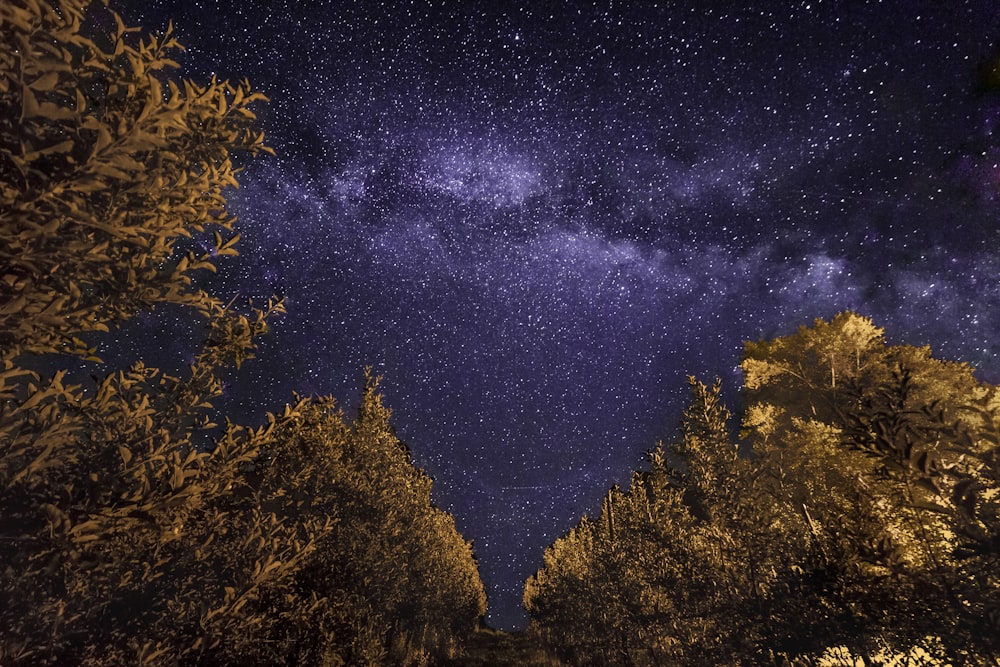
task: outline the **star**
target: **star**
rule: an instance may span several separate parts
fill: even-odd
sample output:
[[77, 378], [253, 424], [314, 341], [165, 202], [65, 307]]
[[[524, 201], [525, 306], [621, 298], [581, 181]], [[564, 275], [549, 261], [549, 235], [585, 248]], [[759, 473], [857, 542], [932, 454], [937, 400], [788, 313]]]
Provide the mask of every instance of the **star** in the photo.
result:
[[977, 64], [987, 60], [998, 30], [995, 3], [985, 0], [929, 5], [811, 2], [764, 10], [752, 4], [723, 10], [688, 0], [667, 5], [578, 4], [556, 12], [528, 3], [274, 3], [216, 0], [195, 15], [176, 0], [158, 0], [127, 18], [156, 28], [172, 17], [189, 52], [182, 60], [183, 75], [248, 77], [271, 98], [259, 121], [279, 157], [249, 163], [229, 201], [243, 236], [241, 257], [222, 262], [213, 286], [233, 296], [285, 294], [289, 312], [230, 390], [228, 409], [251, 422], [288, 401], [293, 390], [334, 395], [346, 407], [354, 404], [365, 364], [381, 373], [396, 427], [420, 464], [435, 478], [434, 496], [474, 543], [490, 597], [489, 623], [507, 629], [523, 627], [522, 583], [540, 564], [542, 550], [586, 512], [595, 512], [608, 485], [624, 484], [657, 439], [672, 439], [685, 399], [685, 375], [719, 376], [735, 391], [741, 342], [776, 335], [849, 308], [872, 317], [893, 336], [975, 364], [985, 379], [1000, 377], [995, 331], [999, 330], [997, 99], [974, 91]]

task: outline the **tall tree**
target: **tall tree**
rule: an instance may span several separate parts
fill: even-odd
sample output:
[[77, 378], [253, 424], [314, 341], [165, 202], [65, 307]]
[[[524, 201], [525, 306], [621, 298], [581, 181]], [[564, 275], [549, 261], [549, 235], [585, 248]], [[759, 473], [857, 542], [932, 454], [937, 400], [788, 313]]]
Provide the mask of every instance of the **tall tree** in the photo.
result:
[[787, 428], [790, 416], [830, 422], [838, 409], [845, 385], [871, 372], [874, 366], [884, 355], [884, 331], [873, 324], [870, 319], [845, 311], [828, 322], [818, 318], [812, 327], [801, 326], [795, 334], [767, 341], [747, 342], [741, 366], [748, 405], [755, 403], [755, 395], [765, 391], [771, 405], [780, 405], [787, 417], [780, 422]]
[[728, 433], [728, 412], [721, 402], [719, 385], [707, 386], [691, 378], [692, 401], [683, 418], [681, 442], [670, 448], [658, 447], [648, 453], [651, 470], [635, 474], [627, 492], [616, 488], [608, 491], [600, 517], [585, 520], [546, 552], [544, 566], [525, 585], [525, 605], [532, 619], [532, 627], [564, 655], [580, 662], [594, 661], [607, 664], [722, 664], [736, 656], [751, 656], [755, 630], [746, 622], [751, 569], [737, 529], [743, 523], [734, 504], [740, 496], [737, 450]]
[[[0, 540], [10, 555], [0, 587], [3, 659], [38, 664], [99, 653], [118, 637], [118, 649], [144, 660], [157, 653], [156, 640], [115, 635], [126, 627], [87, 625], [98, 616], [124, 619], [149, 582], [165, 575], [163, 555], [208, 498], [227, 491], [255, 448], [255, 436], [229, 426], [212, 452], [197, 449], [201, 428], [211, 425], [203, 410], [221, 392], [220, 367], [252, 357], [255, 339], [280, 303], [244, 317], [192, 285], [192, 272], [213, 267], [215, 256], [233, 254], [232, 218], [225, 213], [224, 189], [235, 185], [232, 152], [266, 152], [248, 105], [262, 98], [245, 84], [175, 82], [164, 75], [177, 44], [169, 34], [142, 37], [111, 14], [117, 27], [111, 35], [90, 38], [80, 31], [90, 11], [106, 11], [84, 0], [16, 1], [0, 5], [0, 400]], [[28, 355], [57, 354], [92, 355], [85, 337], [159, 303], [186, 304], [209, 319], [204, 349], [185, 378], [171, 377], [142, 365], [111, 375], [90, 391], [66, 383], [64, 372], [45, 379], [30, 369]], [[214, 227], [207, 251], [181, 250], [179, 244]]]
[[[482, 613], [485, 599], [470, 545], [459, 536], [450, 517], [430, 505], [430, 480], [416, 469], [391, 429], [373, 379], [366, 384], [360, 419], [348, 426], [329, 399], [301, 400], [253, 430], [213, 416], [212, 403], [222, 392], [221, 371], [254, 355], [256, 339], [282, 307], [275, 301], [244, 315], [193, 284], [196, 271], [213, 270], [217, 257], [236, 254], [232, 218], [225, 209], [225, 192], [236, 185], [236, 156], [267, 152], [248, 105], [264, 98], [247, 85], [214, 80], [204, 85], [168, 76], [178, 45], [170, 33], [146, 36], [97, 3], [80, 0], [16, 0], [0, 4], [0, 554], [0, 663], [13, 665], [228, 664], [374, 664], [388, 658], [400, 664], [442, 656]], [[65, 371], [45, 379], [32, 369], [38, 356], [60, 354], [91, 358], [90, 336], [161, 303], [185, 306], [206, 319], [202, 349], [189, 370], [176, 378], [138, 362], [87, 387], [68, 384]], [[105, 13], [117, 26], [110, 35], [88, 36], [81, 31], [91, 12]], [[355, 580], [329, 564], [354, 568]], [[421, 626], [405, 625], [411, 608]]]
[[327, 518], [334, 522], [290, 579], [289, 591], [266, 603], [282, 612], [270, 618], [298, 618], [297, 622], [273, 624], [266, 642], [260, 632], [244, 639], [246, 646], [232, 654], [245, 657], [257, 651], [262, 665], [273, 659], [275, 644], [296, 663], [314, 664], [336, 656], [346, 664], [405, 664], [422, 659], [446, 657], [474, 627], [485, 611], [485, 594], [470, 544], [459, 535], [450, 516], [431, 504], [431, 480], [413, 465], [408, 451], [394, 435], [378, 386], [379, 379], [368, 373], [357, 418], [347, 422], [330, 398], [302, 400], [277, 419], [272, 438], [262, 450], [248, 481], [256, 503], [299, 525], [310, 519]]
[[[960, 632], [953, 622], [964, 615], [954, 596], [954, 528], [948, 526], [946, 509], [931, 502], [939, 493], [930, 479], [947, 486], [943, 470], [962, 465], [944, 429], [945, 423], [965, 433], [984, 424], [976, 412], [965, 408], [971, 397], [992, 395], [992, 390], [976, 380], [969, 365], [933, 359], [929, 348], [885, 344], [883, 334], [869, 319], [847, 312], [783, 338], [748, 344], [743, 366], [749, 406], [745, 413], [744, 432], [784, 495], [802, 510], [812, 550], [807, 561], [828, 604], [811, 606], [826, 616], [803, 614], [792, 617], [813, 625], [819, 642], [829, 630], [859, 641], [852, 648], [862, 653], [881, 641], [903, 648], [937, 633], [950, 644], [954, 660], [972, 647], [969, 632]], [[793, 634], [805, 638], [815, 631], [798, 627]], [[900, 378], [905, 378], [905, 391], [900, 391]], [[800, 590], [795, 596], [810, 597]], [[917, 483], [923, 474], [927, 483]]]
[[[679, 443], [649, 451], [650, 470], [635, 474], [630, 490], [608, 492], [600, 517], [586, 520], [547, 552], [543, 568], [526, 584], [525, 601], [534, 628], [567, 657], [613, 664], [760, 664], [779, 659], [809, 665], [831, 651], [847, 652], [871, 665], [877, 656], [926, 654], [950, 664], [989, 664], [996, 652], [996, 465], [998, 446], [997, 390], [977, 382], [968, 366], [934, 359], [927, 348], [885, 345], [882, 330], [858, 314], [844, 313], [783, 338], [747, 344], [742, 440], [739, 450], [727, 432], [728, 412], [719, 400], [720, 388], [691, 381], [692, 401], [683, 416]], [[599, 599], [608, 619], [589, 606]]]

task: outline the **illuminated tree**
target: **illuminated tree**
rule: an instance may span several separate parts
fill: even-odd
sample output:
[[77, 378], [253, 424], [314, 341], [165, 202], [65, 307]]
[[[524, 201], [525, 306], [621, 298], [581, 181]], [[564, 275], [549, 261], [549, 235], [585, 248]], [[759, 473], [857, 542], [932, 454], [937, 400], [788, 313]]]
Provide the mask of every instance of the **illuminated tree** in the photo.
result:
[[828, 651], [841, 650], [865, 658], [924, 650], [934, 659], [962, 665], [995, 661], [998, 614], [996, 565], [999, 434], [997, 389], [978, 383], [967, 365], [935, 360], [927, 348], [885, 345], [882, 330], [863, 317], [846, 313], [786, 337], [746, 345], [742, 444], [731, 441], [719, 388], [691, 380], [692, 400], [683, 417], [679, 443], [649, 451], [650, 470], [635, 474], [629, 491], [610, 490], [597, 520], [587, 519], [547, 551], [544, 566], [526, 585], [525, 602], [535, 631], [566, 657], [604, 664], [758, 664], [781, 660], [810, 665]]
[[[934, 604], [940, 618], [937, 629], [942, 640], [953, 656], [984, 657], [993, 663], [1000, 654], [1000, 579], [996, 575], [1000, 561], [1000, 417], [997, 388], [976, 385], [961, 401], [953, 392], [942, 391], [942, 400], [926, 401], [926, 369], [901, 362], [892, 379], [858, 397], [858, 408], [850, 415], [843, 438], [848, 445], [871, 456], [883, 466], [884, 474], [904, 490], [906, 515], [918, 526], [921, 550], [933, 575], [932, 584], [937, 593]], [[927, 590], [920, 597], [927, 600]]]
[[[795, 335], [749, 344], [743, 364], [748, 406], [744, 414], [744, 434], [776, 490], [775, 496], [789, 500], [789, 522], [800, 521], [809, 549], [803, 553], [802, 574], [785, 579], [792, 586], [788, 600], [808, 600], [806, 612], [788, 615], [787, 637], [796, 643], [812, 637], [813, 651], [841, 635], [843, 644], [862, 654], [883, 643], [903, 649], [937, 633], [945, 634], [954, 616], [949, 600], [950, 532], [941, 515], [921, 511], [931, 497], [857, 445], [862, 431], [868, 437], [881, 431], [871, 420], [873, 404], [882, 402], [883, 388], [904, 367], [913, 379], [908, 404], [898, 403], [889, 408], [895, 421], [903, 419], [912, 425], [914, 462], [924, 453], [940, 451], [942, 439], [933, 435], [936, 409], [952, 412], [972, 394], [983, 390], [967, 365], [935, 360], [927, 348], [885, 345], [883, 331], [861, 316], [844, 312], [829, 322], [818, 320], [812, 328], [801, 327]], [[959, 417], [965, 423], [972, 423], [968, 415]]]
[[[179, 48], [170, 33], [144, 36], [86, 0], [17, 0], [0, 4], [0, 549], [0, 663], [7, 665], [234, 664], [348, 664], [416, 661], [443, 652], [482, 615], [485, 600], [471, 548], [456, 532], [450, 517], [430, 505], [430, 484], [392, 433], [374, 381], [368, 380], [358, 422], [348, 426], [329, 399], [301, 400], [253, 430], [213, 417], [211, 404], [222, 392], [221, 371], [253, 357], [256, 339], [282, 307], [277, 301], [243, 315], [192, 284], [196, 271], [213, 269], [217, 257], [236, 254], [232, 218], [225, 211], [225, 191], [236, 184], [236, 156], [267, 152], [248, 105], [263, 98], [248, 87], [214, 80], [206, 85], [169, 78], [170, 54]], [[45, 379], [33, 369], [42, 355], [60, 354], [92, 359], [91, 337], [145, 309], [164, 304], [181, 305], [206, 319], [202, 348], [189, 370], [176, 378], [139, 362], [88, 387], [70, 385], [64, 371]], [[104, 12], [117, 26], [112, 35], [89, 38], [80, 31], [90, 12]]]
[[248, 480], [257, 504], [294, 523], [325, 518], [334, 522], [291, 578], [289, 590], [266, 602], [271, 617], [286, 619], [269, 627], [271, 634], [253, 633], [231, 652], [233, 656], [259, 655], [260, 664], [270, 664], [277, 646], [285, 647], [278, 654], [295, 657], [297, 664], [329, 662], [336, 656], [345, 663], [405, 664], [419, 656], [441, 658], [474, 628], [485, 611], [485, 595], [471, 547], [457, 532], [452, 517], [431, 505], [431, 480], [413, 465], [408, 451], [395, 436], [389, 423], [390, 411], [383, 405], [377, 378], [368, 373], [356, 421], [348, 424], [330, 398], [302, 400], [277, 419], [271, 440], [262, 449]]
[[741, 366], [748, 406], [756, 403], [755, 397], [760, 393], [766, 393], [772, 406], [780, 406], [783, 412], [773, 414], [779, 422], [769, 424], [771, 428], [788, 427], [791, 416], [830, 422], [838, 409], [845, 385], [871, 372], [873, 367], [884, 355], [884, 331], [874, 326], [870, 319], [845, 311], [829, 322], [817, 318], [812, 328], [801, 326], [795, 334], [768, 341], [747, 342]]
[[[173, 591], [205, 604], [205, 637], [235, 621], [235, 613], [179, 581], [166, 585], [178, 544], [211, 523], [209, 505], [229, 492], [262, 436], [228, 425], [210, 451], [198, 446], [211, 424], [205, 410], [221, 392], [220, 368], [249, 359], [269, 317], [281, 311], [278, 303], [244, 317], [191, 284], [192, 272], [213, 268], [216, 256], [235, 253], [223, 192], [235, 184], [231, 154], [266, 151], [248, 105], [261, 98], [245, 84], [175, 82], [164, 75], [176, 44], [170, 35], [141, 37], [115, 17], [117, 28], [109, 37], [89, 38], [79, 31], [92, 4], [81, 0], [37, 1], [4, 3], [0, 8], [0, 438], [0, 539], [8, 556], [0, 586], [0, 624], [5, 628], [0, 654], [4, 662], [146, 661], [206, 648], [191, 637], [188, 646], [173, 645], [171, 639], [129, 631], [156, 623], [145, 602]], [[32, 354], [92, 355], [85, 337], [160, 303], [185, 304], [208, 319], [204, 348], [185, 377], [172, 377], [141, 364], [108, 376], [89, 391], [66, 383], [64, 372], [46, 380], [30, 369]], [[243, 526], [246, 535], [271, 531], [267, 546], [246, 553], [266, 570], [249, 588], [235, 590], [246, 599], [288, 569], [268, 566], [268, 550], [288, 563], [310, 547], [311, 526], [297, 536], [261, 515]]]
[[207, 86], [169, 78], [166, 72], [177, 64], [170, 57], [179, 47], [169, 28], [163, 35], [140, 35], [137, 28], [126, 28], [116, 14], [117, 29], [111, 35], [90, 38], [79, 31], [92, 3], [87, 0], [15, 0], [0, 7], [0, 317], [0, 349], [6, 362], [26, 353], [89, 354], [89, 347], [79, 335], [100, 330], [160, 303], [185, 304], [209, 316], [221, 305], [218, 299], [190, 286], [193, 272], [214, 269], [215, 257], [234, 254], [233, 218], [226, 212], [224, 190], [237, 186], [233, 152], [267, 152], [248, 105], [264, 98], [247, 84], [213, 80]]
[[719, 399], [719, 385], [709, 387], [691, 379], [692, 401], [683, 419], [681, 443], [671, 448], [658, 447], [648, 453], [651, 470], [634, 474], [629, 490], [612, 489], [607, 494], [599, 518], [586, 519], [546, 551], [543, 568], [527, 581], [524, 599], [535, 630], [560, 653], [578, 662], [608, 664], [722, 664], [741, 655], [752, 655], [754, 629], [747, 623], [752, 571], [742, 536], [753, 529], [734, 503], [740, 498], [741, 470], [727, 428], [728, 412]]

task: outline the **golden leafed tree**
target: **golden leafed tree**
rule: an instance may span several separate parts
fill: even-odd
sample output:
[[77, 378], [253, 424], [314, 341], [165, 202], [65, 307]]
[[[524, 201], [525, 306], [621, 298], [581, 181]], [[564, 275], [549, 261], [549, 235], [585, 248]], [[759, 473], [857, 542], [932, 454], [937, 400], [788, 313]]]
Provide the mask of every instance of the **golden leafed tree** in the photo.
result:
[[784, 337], [746, 344], [742, 442], [733, 441], [719, 383], [709, 386], [691, 379], [692, 399], [682, 418], [679, 442], [649, 451], [650, 470], [635, 473], [629, 490], [609, 490], [597, 519], [585, 519], [546, 551], [542, 568], [526, 582], [524, 601], [534, 631], [574, 664], [814, 664], [833, 650], [860, 656], [927, 655], [928, 664], [994, 664], [998, 653], [997, 515], [1000, 406], [997, 389], [976, 380], [969, 365], [934, 359], [927, 348], [885, 344], [882, 329], [855, 313], [844, 313]]
[[[0, 349], [6, 361], [25, 353], [87, 353], [88, 346], [78, 335], [100, 330], [159, 303], [186, 303], [209, 315], [220, 303], [203, 291], [191, 289], [191, 273], [214, 268], [213, 257], [235, 253], [231, 217], [225, 210], [224, 189], [237, 186], [233, 153], [267, 151], [248, 105], [264, 98], [247, 84], [213, 80], [204, 85], [169, 77], [179, 46], [169, 30], [160, 35], [143, 35], [114, 16], [117, 27], [111, 34], [89, 37], [80, 30], [93, 3], [86, 0], [14, 0], [0, 5]], [[208, 250], [178, 252], [178, 241], [212, 232]]]
[[[16, 0], [0, 4], [0, 555], [0, 663], [17, 665], [224, 664], [406, 664], [449, 654], [485, 611], [485, 596], [471, 547], [456, 531], [452, 517], [430, 504], [431, 479], [414, 467], [407, 449], [395, 436], [375, 378], [368, 373], [357, 421], [348, 426], [330, 399], [301, 399], [254, 430], [215, 417], [212, 401], [222, 393], [221, 370], [253, 356], [256, 340], [282, 305], [273, 301], [245, 317], [191, 282], [196, 271], [214, 271], [216, 257], [235, 254], [234, 220], [226, 211], [226, 190], [236, 186], [237, 156], [268, 152], [248, 105], [264, 98], [247, 85], [215, 80], [203, 85], [170, 76], [178, 46], [169, 29], [159, 36], [128, 27], [101, 3], [78, 0]], [[91, 341], [111, 326], [163, 303], [184, 306], [205, 318], [207, 333], [189, 371], [178, 378], [138, 362], [87, 387], [70, 385], [64, 371], [42, 378], [37, 360], [58, 355], [92, 359]], [[82, 25], [115, 25], [108, 35], [87, 35]]]
[[[269, 430], [247, 431], [229, 424], [212, 448], [200, 447], [202, 427], [214, 427], [205, 412], [222, 389], [218, 369], [252, 356], [255, 339], [280, 303], [243, 317], [191, 284], [194, 271], [213, 268], [216, 257], [235, 253], [231, 217], [225, 212], [225, 190], [236, 185], [234, 155], [266, 151], [248, 105], [263, 98], [247, 85], [216, 81], [201, 85], [169, 76], [178, 47], [170, 33], [151, 35], [127, 27], [101, 4], [80, 0], [15, 0], [0, 4], [0, 550], [5, 554], [0, 579], [0, 661], [5, 664], [142, 663], [204, 653], [227, 631], [240, 624], [240, 608], [311, 548], [313, 525], [298, 530], [276, 524], [274, 515], [248, 513], [238, 521], [252, 576], [215, 571], [217, 585], [175, 575], [182, 546], [200, 538], [199, 547], [205, 549], [230, 521], [220, 510]], [[142, 364], [112, 374], [88, 389], [68, 384], [63, 371], [45, 379], [32, 369], [39, 356], [58, 354], [91, 357], [88, 336], [164, 302], [188, 306], [207, 318], [208, 335], [188, 374], [174, 378]], [[100, 16], [114, 21], [110, 34], [88, 36], [81, 26]], [[172, 600], [198, 601], [195, 616], [185, 616]], [[169, 615], [171, 632], [155, 636], [148, 632]]]

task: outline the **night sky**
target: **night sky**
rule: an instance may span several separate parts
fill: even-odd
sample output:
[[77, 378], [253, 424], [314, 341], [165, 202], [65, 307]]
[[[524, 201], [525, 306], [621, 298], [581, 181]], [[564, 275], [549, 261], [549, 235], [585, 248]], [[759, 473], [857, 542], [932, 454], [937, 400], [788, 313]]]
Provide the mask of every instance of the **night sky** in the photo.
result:
[[[272, 101], [258, 108], [261, 126], [278, 155], [251, 161], [230, 201], [242, 234], [241, 257], [225, 260], [207, 286], [226, 300], [284, 295], [288, 312], [265, 338], [258, 358], [233, 377], [223, 408], [250, 424], [300, 393], [333, 394], [349, 412], [355, 407], [365, 364], [379, 371], [399, 435], [435, 482], [435, 498], [473, 543], [490, 598], [489, 624], [510, 630], [526, 623], [520, 604], [523, 581], [540, 566], [543, 549], [587, 512], [596, 512], [606, 487], [627, 482], [655, 440], [672, 438], [687, 397], [686, 374], [724, 378], [732, 407], [739, 405], [737, 365], [744, 340], [780, 335], [848, 308], [873, 317], [894, 343], [931, 344], [937, 356], [969, 361], [986, 380], [1000, 380], [1000, 93], [986, 89], [983, 65], [996, 60], [1000, 43], [1000, 5], [994, 0], [934, 1], [573, 3], [160, 0], [144, 10], [125, 9], [127, 22], [161, 30], [170, 17], [184, 46], [182, 76], [247, 78]], [[144, 317], [104, 353], [165, 363], [190, 357], [193, 324], [168, 312]]]

